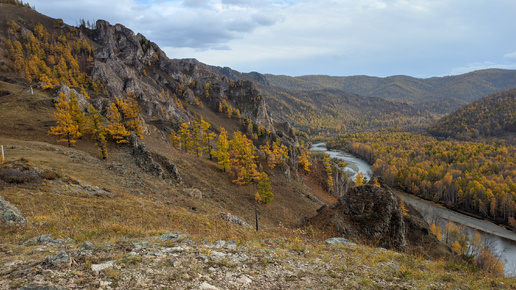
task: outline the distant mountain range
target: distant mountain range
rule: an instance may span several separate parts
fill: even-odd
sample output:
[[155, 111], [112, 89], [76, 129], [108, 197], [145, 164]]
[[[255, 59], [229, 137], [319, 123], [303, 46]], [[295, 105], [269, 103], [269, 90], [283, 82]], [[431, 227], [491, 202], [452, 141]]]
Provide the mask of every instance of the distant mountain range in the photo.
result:
[[394, 76], [383, 78], [367, 76], [358, 76], [340, 77], [317, 75], [295, 77], [256, 73], [240, 73], [229, 68], [209, 67], [214, 71], [235, 80], [248, 80], [254, 82], [265, 93], [269, 110], [277, 117], [282, 118], [297, 127], [311, 132], [324, 131], [332, 133], [374, 130], [396, 127], [405, 127], [427, 125], [481, 97], [494, 93], [516, 87], [516, 70], [492, 69], [477, 71], [461, 75], [420, 79], [407, 76]]
[[[271, 75], [266, 75], [267, 81], [273, 86], [288, 89], [304, 90], [337, 89], [367, 97], [376, 97], [388, 100], [406, 102], [439, 114], [451, 113], [465, 104], [489, 94], [516, 87], [516, 70], [488, 69], [455, 76], [435, 77], [424, 79], [420, 79], [407, 76], [394, 76], [382, 78], [367, 76], [360, 76], [338, 77], [319, 75], [313, 75], [294, 77]], [[438, 103], [445, 102], [445, 106]]]

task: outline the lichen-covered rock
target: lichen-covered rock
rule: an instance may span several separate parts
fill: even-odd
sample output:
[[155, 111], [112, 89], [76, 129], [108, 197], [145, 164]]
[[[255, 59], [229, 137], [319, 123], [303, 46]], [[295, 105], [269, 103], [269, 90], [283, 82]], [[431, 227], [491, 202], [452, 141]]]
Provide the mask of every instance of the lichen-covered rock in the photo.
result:
[[26, 220], [25, 218], [19, 210], [14, 206], [8, 202], [2, 197], [0, 195], [0, 224], [11, 226], [21, 225], [22, 226], [26, 225]]

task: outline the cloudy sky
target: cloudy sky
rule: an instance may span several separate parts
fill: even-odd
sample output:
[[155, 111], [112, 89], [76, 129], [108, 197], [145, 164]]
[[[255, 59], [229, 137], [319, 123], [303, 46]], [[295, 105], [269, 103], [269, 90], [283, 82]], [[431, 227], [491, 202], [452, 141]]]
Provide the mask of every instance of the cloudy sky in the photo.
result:
[[39, 12], [55, 18], [62, 18], [68, 24], [75, 25], [82, 19], [93, 21], [103, 19], [113, 24], [120, 23], [154, 41], [172, 58], [195, 58], [207, 64], [230, 67], [241, 72], [257, 71], [261, 73], [293, 75], [322, 74], [340, 76], [358, 75], [387, 76], [401, 74], [424, 78], [433, 76], [454, 75], [486, 68], [497, 68], [516, 69], [516, 0], [276, 0], [27, 0]]

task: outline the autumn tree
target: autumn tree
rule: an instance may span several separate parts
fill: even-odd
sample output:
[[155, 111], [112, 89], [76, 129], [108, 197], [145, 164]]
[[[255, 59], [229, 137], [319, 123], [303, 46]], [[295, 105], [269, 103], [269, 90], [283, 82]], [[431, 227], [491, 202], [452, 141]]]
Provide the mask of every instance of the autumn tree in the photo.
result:
[[127, 94], [127, 99], [125, 100], [115, 97], [115, 103], [121, 115], [121, 121], [124, 126], [126, 130], [134, 132], [139, 138], [143, 138], [144, 127], [143, 127], [139, 118], [140, 109], [135, 97], [134, 93], [131, 92]]
[[267, 174], [263, 171], [260, 175], [258, 185], [258, 191], [255, 196], [257, 202], [266, 204], [271, 202], [274, 196], [272, 192], [271, 182], [270, 181]]
[[202, 119], [201, 118], [200, 125], [200, 130], [202, 145], [202, 153], [209, 156], [210, 161], [212, 159], [211, 150], [212, 152], [211, 140], [213, 140], [216, 136], [217, 135], [213, 132], [208, 132], [211, 126], [209, 122], [207, 122]]
[[236, 178], [233, 182], [240, 185], [247, 184], [251, 183], [259, 178], [259, 174], [257, 170], [257, 165], [255, 160], [257, 159], [256, 152], [256, 148], [251, 140], [250, 140], [243, 134], [239, 131], [236, 131], [233, 136], [233, 138], [230, 142], [229, 147], [229, 151], [231, 166], [236, 176]]
[[88, 108], [89, 115], [88, 118], [88, 125], [86, 128], [86, 130], [92, 137], [96, 142], [96, 145], [100, 148], [98, 149], [102, 154], [102, 158], [105, 159], [108, 157], [106, 136], [108, 133], [107, 127], [105, 125], [105, 120], [98, 110], [96, 110], [91, 104]]
[[362, 172], [358, 172], [356, 175], [355, 180], [355, 185], [358, 186], [365, 184], [364, 177]]
[[130, 135], [130, 133], [125, 127], [122, 121], [122, 117], [115, 103], [112, 103], [108, 109], [107, 117], [108, 121], [107, 131], [113, 140], [117, 143], [128, 143], [127, 139]]
[[190, 152], [191, 146], [191, 134], [190, 127], [187, 122], [182, 122], [179, 130], [180, 142], [180, 149], [184, 152]]
[[82, 134], [85, 126], [87, 125], [87, 119], [83, 111], [80, 109], [78, 101], [76, 96], [73, 90], [70, 94], [70, 99], [69, 104], [70, 108], [70, 112], [72, 119], [78, 127], [78, 131]]
[[60, 93], [55, 107], [57, 111], [53, 116], [57, 123], [57, 126], [52, 126], [50, 129], [49, 134], [59, 136], [62, 138], [57, 141], [60, 142], [67, 142], [68, 147], [72, 147], [76, 143], [77, 139], [83, 135], [79, 130], [79, 126], [73, 119], [69, 102], [68, 103], [68, 98], [64, 93]]
[[307, 148], [305, 147], [301, 147], [300, 150], [300, 154], [298, 157], [298, 164], [302, 166], [302, 167], [305, 172], [309, 172], [310, 170], [311, 165], [312, 165], [309, 160], [309, 152]]
[[327, 181], [326, 179], [328, 189], [330, 192], [333, 191], [333, 167], [330, 158], [329, 154], [325, 153], [324, 152], [323, 160], [323, 164], [327, 177]]
[[218, 137], [217, 145], [216, 148], [211, 150], [211, 154], [217, 159], [218, 164], [218, 168], [224, 172], [228, 171], [231, 167], [231, 164], [229, 152], [229, 143], [226, 130], [223, 128], [221, 128], [221, 131]]

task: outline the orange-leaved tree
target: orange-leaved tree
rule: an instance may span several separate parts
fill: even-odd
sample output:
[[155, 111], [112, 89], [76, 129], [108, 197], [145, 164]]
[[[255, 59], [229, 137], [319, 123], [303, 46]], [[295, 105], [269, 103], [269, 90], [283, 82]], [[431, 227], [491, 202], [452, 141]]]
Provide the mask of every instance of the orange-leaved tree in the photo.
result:
[[255, 196], [257, 202], [266, 204], [271, 202], [274, 196], [272, 192], [271, 182], [270, 181], [267, 174], [263, 171], [260, 175], [258, 185], [258, 191]]
[[225, 172], [231, 168], [231, 165], [229, 151], [229, 143], [226, 130], [223, 128], [221, 128], [221, 131], [218, 137], [217, 145], [216, 148], [211, 150], [211, 154], [217, 159], [218, 164], [218, 168], [224, 172]]
[[231, 166], [236, 176], [236, 178], [233, 182], [240, 185], [248, 184], [254, 181], [259, 179], [259, 174], [257, 170], [257, 165], [255, 160], [257, 159], [256, 148], [252, 141], [239, 131], [236, 131], [233, 136], [233, 138], [230, 142], [229, 147], [229, 151]]
[[130, 136], [130, 132], [126, 129], [122, 122], [122, 117], [115, 103], [112, 103], [108, 110], [107, 116], [108, 120], [107, 132], [108, 132], [112, 139], [116, 141], [116, 143], [129, 143], [126, 139]]
[[88, 120], [88, 126], [86, 127], [86, 131], [91, 134], [92, 138], [97, 142], [96, 144], [99, 148], [99, 150], [102, 154], [103, 159], [106, 159], [108, 157], [106, 136], [108, 133], [107, 127], [105, 125], [105, 120], [98, 110], [96, 110], [91, 104], [88, 108], [89, 113]]
[[310, 170], [311, 165], [312, 165], [309, 160], [309, 152], [307, 148], [305, 147], [301, 147], [300, 150], [300, 154], [298, 157], [298, 164], [302, 166], [302, 167], [305, 172], [309, 172]]
[[72, 116], [71, 111], [70, 105], [68, 101], [68, 97], [64, 93], [60, 93], [55, 107], [57, 111], [53, 116], [57, 123], [57, 125], [50, 128], [49, 134], [59, 136], [62, 138], [57, 141], [60, 142], [67, 142], [68, 147], [72, 147], [76, 142], [82, 135], [79, 129], [79, 125], [75, 122]]

